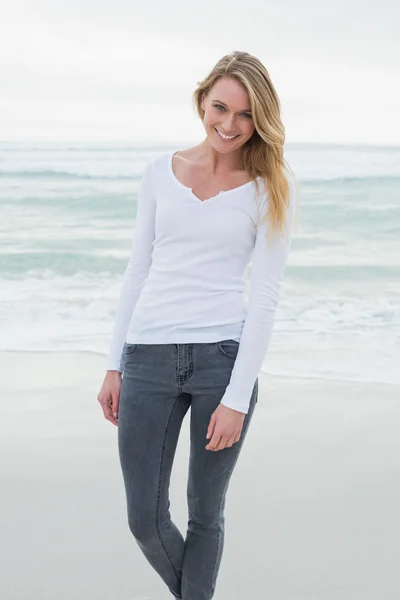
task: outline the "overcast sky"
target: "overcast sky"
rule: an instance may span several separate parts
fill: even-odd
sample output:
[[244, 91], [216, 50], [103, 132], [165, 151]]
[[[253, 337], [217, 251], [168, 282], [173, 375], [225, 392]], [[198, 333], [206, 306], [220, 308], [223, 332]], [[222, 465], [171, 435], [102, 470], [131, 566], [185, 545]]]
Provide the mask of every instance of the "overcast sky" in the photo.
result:
[[220, 57], [234, 50], [244, 50], [257, 56], [266, 65], [281, 100], [287, 142], [314, 142], [400, 144], [400, 37], [398, 33], [400, 10], [398, 0], [329, 0], [281, 0], [275, 3], [264, 0], [202, 0], [197, 3], [186, 0], [25, 0], [0, 0], [0, 140], [113, 140], [173, 143], [177, 141], [201, 141], [204, 130], [192, 107], [192, 93], [198, 81], [205, 76]]

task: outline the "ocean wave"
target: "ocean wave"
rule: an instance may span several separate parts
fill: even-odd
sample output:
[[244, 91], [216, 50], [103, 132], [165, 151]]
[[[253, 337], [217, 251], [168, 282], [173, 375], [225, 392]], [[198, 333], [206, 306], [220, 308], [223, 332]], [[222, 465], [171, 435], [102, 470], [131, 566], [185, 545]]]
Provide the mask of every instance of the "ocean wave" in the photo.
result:
[[328, 176], [303, 179], [299, 176], [298, 178], [300, 184], [315, 185], [328, 184], [345, 185], [358, 184], [361, 182], [382, 184], [383, 182], [391, 185], [396, 184], [400, 184], [400, 175], [367, 175], [356, 176], [330, 177]]
[[103, 153], [128, 152], [138, 154], [172, 150], [171, 146], [159, 145], [152, 145], [147, 146], [142, 143], [140, 145], [132, 146], [120, 144], [100, 146], [79, 146], [57, 145], [51, 146], [41, 145], [35, 146], [25, 145], [21, 143], [17, 145], [5, 145], [0, 142], [0, 152], [11, 152], [15, 153], [34, 152], [44, 153], [53, 152], [61, 153], [68, 152], [95, 152]]
[[42, 170], [32, 171], [28, 170], [20, 171], [0, 171], [0, 177], [9, 178], [19, 178], [50, 179], [63, 179], [98, 180], [141, 180], [141, 175], [114, 175], [96, 174], [98, 175], [54, 170]]
[[400, 265], [386, 264], [351, 264], [353, 265], [341, 264], [311, 265], [291, 265], [289, 264], [286, 269], [286, 277], [293, 277], [307, 281], [322, 281], [326, 282], [345, 281], [353, 282], [358, 281], [372, 282], [376, 280], [400, 279]]
[[[118, 180], [139, 181], [143, 175], [139, 174], [108, 174], [102, 173], [92, 174], [81, 172], [65, 171], [53, 169], [44, 169], [42, 170], [0, 170], [0, 177], [4, 178], [43, 179], [51, 179], [99, 180]], [[361, 183], [386, 184], [395, 186], [400, 185], [400, 175], [364, 175], [360, 176], [352, 176], [338, 177], [320, 176], [313, 178], [297, 178], [300, 185], [318, 186], [325, 185], [341, 186], [356, 185]]]
[[[129, 259], [128, 253], [125, 257], [106, 256], [92, 252], [88, 249], [86, 253], [82, 247], [80, 251], [68, 251], [47, 250], [31, 252], [9, 252], [5, 254], [0, 254], [0, 278], [16, 277], [35, 276], [42, 277], [42, 273], [51, 272], [55, 275], [72, 275], [82, 273], [109, 273], [113, 275], [122, 273]], [[288, 282], [301, 280], [305, 283], [309, 283], [362, 282], [369, 283], [395, 280], [400, 281], [400, 264], [358, 264], [348, 265], [344, 264], [308, 265], [287, 265], [285, 275]], [[130, 246], [130, 241], [126, 243], [126, 248]]]
[[6, 279], [19, 279], [27, 277], [35, 277], [47, 279], [51, 276], [64, 275], [69, 276], [79, 274], [100, 273], [107, 273], [111, 275], [122, 273], [126, 267], [129, 257], [123, 258], [116, 258], [108, 256], [97, 256], [91, 253], [75, 252], [68, 252], [64, 253], [56, 252], [52, 252], [12, 253], [10, 252], [5, 255], [0, 255], [0, 277]]

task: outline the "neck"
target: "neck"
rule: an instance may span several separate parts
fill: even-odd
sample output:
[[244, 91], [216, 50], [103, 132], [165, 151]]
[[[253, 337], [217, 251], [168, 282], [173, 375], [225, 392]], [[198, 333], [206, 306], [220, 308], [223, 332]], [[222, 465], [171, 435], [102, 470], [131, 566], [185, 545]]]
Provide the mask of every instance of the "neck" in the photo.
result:
[[212, 146], [207, 137], [198, 147], [198, 155], [199, 161], [206, 164], [212, 174], [221, 174], [244, 170], [242, 155], [242, 150], [240, 149], [224, 153], [218, 151]]

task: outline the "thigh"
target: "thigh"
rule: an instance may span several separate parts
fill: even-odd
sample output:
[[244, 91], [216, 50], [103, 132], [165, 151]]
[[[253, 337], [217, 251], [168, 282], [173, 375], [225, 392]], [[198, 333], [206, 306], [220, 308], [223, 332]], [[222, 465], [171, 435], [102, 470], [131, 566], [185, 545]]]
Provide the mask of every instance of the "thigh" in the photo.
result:
[[207, 381], [207, 385], [201, 385], [198, 392], [192, 391], [190, 431], [190, 454], [187, 493], [189, 509], [193, 516], [201, 518], [208, 516], [214, 517], [219, 511], [235, 465], [237, 461], [247, 433], [258, 397], [258, 379], [256, 379], [251, 396], [249, 410], [244, 419], [240, 440], [228, 448], [214, 452], [204, 449], [208, 442], [206, 435], [211, 415], [217, 407], [229, 382], [231, 370], [235, 362], [219, 361], [218, 354], [215, 354], [215, 361], [210, 371], [210, 377]]
[[120, 395], [118, 417], [118, 443], [120, 460], [125, 484], [128, 505], [136, 510], [138, 514], [151, 513], [159, 506], [166, 506], [168, 502], [168, 490], [172, 465], [183, 419], [189, 407], [189, 397], [180, 395], [174, 383], [174, 358], [171, 345], [162, 345], [126, 344], [125, 363]]

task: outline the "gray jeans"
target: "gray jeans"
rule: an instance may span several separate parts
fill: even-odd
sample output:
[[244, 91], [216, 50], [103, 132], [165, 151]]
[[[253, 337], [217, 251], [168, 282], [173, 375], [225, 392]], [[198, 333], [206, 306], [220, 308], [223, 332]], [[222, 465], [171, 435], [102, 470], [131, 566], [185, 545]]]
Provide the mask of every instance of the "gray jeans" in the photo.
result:
[[[213, 597], [224, 544], [224, 511], [226, 494], [230, 478], [238, 458], [258, 398], [258, 378], [254, 385], [248, 413], [245, 417], [240, 440], [231, 447], [216, 451], [204, 450], [207, 443], [206, 434], [211, 415], [218, 405], [229, 382], [239, 344], [234, 339], [208, 343], [162, 344], [125, 344], [124, 353], [125, 362], [120, 396], [118, 420], [118, 449], [125, 487], [129, 528], [146, 558], [168, 587], [173, 596], [186, 600], [209, 600]], [[189, 472], [187, 481], [188, 527], [185, 539], [170, 518], [169, 488], [171, 471], [182, 422], [191, 406]]]

